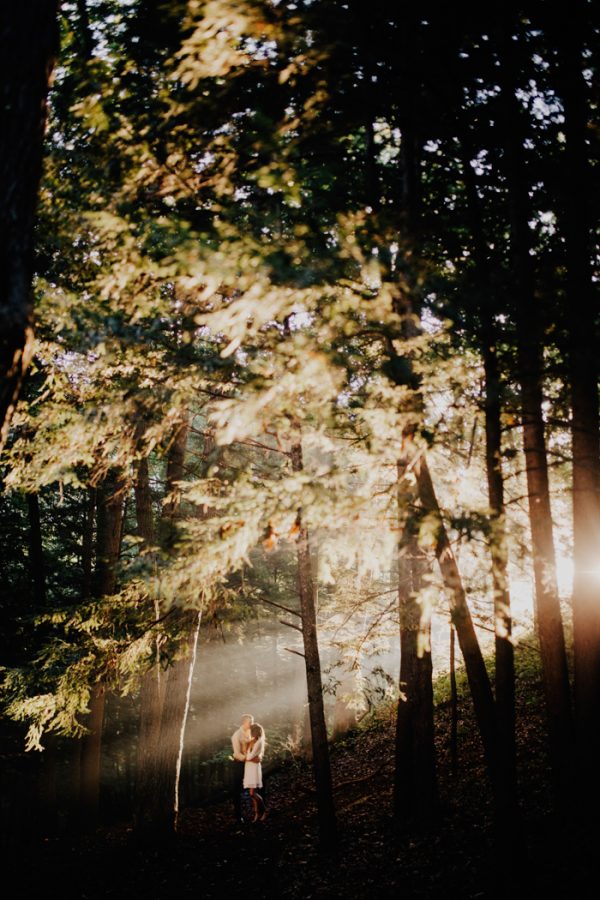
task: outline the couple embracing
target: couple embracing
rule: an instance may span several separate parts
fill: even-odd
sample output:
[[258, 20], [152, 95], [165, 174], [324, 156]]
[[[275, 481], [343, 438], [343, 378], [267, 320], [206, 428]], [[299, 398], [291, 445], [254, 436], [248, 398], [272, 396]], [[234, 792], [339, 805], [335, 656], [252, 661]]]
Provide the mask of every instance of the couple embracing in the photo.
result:
[[267, 811], [265, 803], [261, 764], [265, 749], [265, 735], [264, 730], [260, 724], [254, 722], [254, 717], [250, 714], [245, 714], [241, 717], [240, 726], [231, 737], [234, 763], [234, 806], [236, 818], [239, 824], [243, 822], [241, 805], [242, 797], [242, 790], [248, 789], [252, 804], [252, 822], [263, 821], [267, 818]]

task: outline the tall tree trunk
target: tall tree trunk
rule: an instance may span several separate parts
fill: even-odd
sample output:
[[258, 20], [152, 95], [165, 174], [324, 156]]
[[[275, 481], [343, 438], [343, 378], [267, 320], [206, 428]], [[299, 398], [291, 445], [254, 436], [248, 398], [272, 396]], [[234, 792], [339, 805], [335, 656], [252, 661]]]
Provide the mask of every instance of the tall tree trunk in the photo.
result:
[[494, 611], [496, 672], [495, 676], [496, 708], [500, 746], [500, 762], [504, 770], [504, 789], [510, 792], [510, 805], [516, 805], [515, 689], [514, 652], [512, 641], [512, 620], [507, 568], [508, 561], [506, 535], [504, 521], [504, 485], [501, 464], [501, 421], [500, 382], [497, 361], [495, 340], [491, 338], [482, 342], [485, 378], [485, 400], [486, 470], [491, 520], [490, 546]]
[[[421, 586], [421, 576], [417, 559], [419, 553], [413, 516], [409, 511], [403, 535], [404, 546], [399, 547], [399, 607], [401, 652], [400, 667], [400, 688], [396, 732], [396, 757], [394, 799], [394, 810], [397, 821], [407, 820], [415, 816], [427, 818], [434, 814], [438, 806], [433, 720], [433, 696], [431, 651], [429, 646], [430, 622], [422, 631], [421, 609], [414, 595]], [[423, 92], [422, 64], [418, 55], [419, 15], [413, 10], [408, 12], [402, 34], [400, 49], [406, 64], [406, 74], [400, 87], [399, 123], [401, 134], [399, 165], [400, 184], [399, 231], [410, 269], [405, 283], [407, 290], [401, 289], [395, 302], [396, 311], [402, 318], [402, 336], [408, 340], [418, 333], [417, 321], [420, 314], [420, 301], [418, 287], [421, 252], [422, 179], [421, 174], [422, 142], [417, 111]], [[419, 382], [415, 375], [409, 358], [400, 360], [390, 340], [389, 346], [390, 374], [395, 383], [406, 383], [417, 392], [414, 399], [420, 407]], [[401, 451], [398, 462], [398, 495], [400, 510], [402, 514], [402, 477], [411, 459]], [[427, 511], [423, 498], [419, 497], [423, 511]], [[419, 646], [424, 636], [427, 646]]]
[[87, 61], [91, 60], [94, 49], [94, 43], [90, 25], [89, 14], [86, 0], [77, 0], [78, 25], [77, 34], [80, 43], [83, 58]]
[[[316, 789], [320, 837], [323, 844], [329, 844], [335, 842], [337, 829], [333, 795], [333, 790], [323, 695], [322, 677], [317, 632], [315, 593], [310, 552], [308, 528], [302, 523], [302, 512], [298, 510], [299, 528], [297, 543], [298, 577], [302, 631], [309, 710], [312, 751], [312, 762]], [[303, 459], [301, 442], [292, 444], [290, 453], [293, 471], [298, 472], [303, 471]]]
[[34, 218], [41, 172], [43, 139], [46, 120], [46, 96], [59, 43], [57, 21], [58, 0], [21, 0], [21, 2], [3, 4], [0, 13], [0, 354], [0, 450], [6, 439], [10, 422], [33, 351], [33, 301], [31, 287], [33, 272], [33, 240]]
[[394, 809], [397, 820], [406, 822], [414, 818], [430, 819], [438, 809], [438, 797], [435, 754], [433, 710], [432, 662], [430, 642], [430, 621], [423, 623], [417, 595], [422, 586], [422, 554], [419, 549], [414, 531], [415, 522], [408, 518], [399, 547], [399, 565], [398, 569], [400, 633], [401, 652], [400, 661], [400, 687], [396, 731], [396, 756], [394, 798]]
[[[93, 487], [88, 487], [85, 501], [82, 526], [81, 559], [82, 574], [81, 591], [82, 602], [88, 601], [91, 595], [94, 566], [94, 531], [96, 512], [97, 489]], [[68, 819], [69, 829], [74, 832], [78, 831], [81, 823], [81, 762], [83, 739], [76, 738], [71, 740], [66, 749], [69, 778], [68, 785]]]
[[456, 661], [455, 656], [456, 632], [453, 623], [450, 621], [450, 654], [449, 663], [451, 718], [450, 745], [451, 774], [455, 777], [458, 773], [458, 696], [456, 674]]
[[567, 660], [557, 581], [543, 410], [542, 373], [542, 355], [539, 305], [535, 302], [533, 261], [530, 254], [529, 199], [523, 154], [524, 134], [522, 114], [516, 94], [518, 86], [518, 72], [510, 21], [504, 20], [500, 28], [502, 127], [509, 208], [513, 295], [517, 329], [517, 365], [521, 396], [522, 422], [535, 587], [536, 611], [549, 730], [550, 750], [557, 802], [564, 808], [568, 805], [571, 789], [573, 753], [573, 737]]
[[508, 576], [508, 556], [505, 526], [504, 485], [502, 470], [501, 387], [497, 353], [498, 339], [495, 315], [498, 311], [498, 298], [492, 284], [490, 255], [474, 172], [470, 162], [472, 155], [471, 142], [467, 126], [462, 124], [462, 174], [465, 184], [476, 271], [475, 276], [478, 295], [479, 338], [484, 367], [485, 456], [490, 514], [490, 549], [494, 611], [496, 668], [495, 679], [500, 761], [504, 771], [504, 791], [508, 791], [512, 805], [516, 806], [515, 682], [511, 605]]
[[80, 821], [81, 781], [81, 769], [82, 739], [74, 738], [69, 740], [65, 747], [64, 755], [66, 759], [67, 779], [66, 797], [67, 813], [67, 826], [69, 833], [75, 834], [79, 832]]
[[45, 741], [44, 750], [40, 761], [41, 767], [39, 774], [39, 800], [40, 804], [39, 815], [39, 824], [40, 834], [44, 836], [55, 834], [56, 830], [57, 806], [57, 779], [58, 759], [57, 736], [53, 734], [48, 734]]
[[557, 582], [547, 460], [542, 409], [541, 362], [538, 349], [528, 344], [522, 331], [518, 356], [521, 386], [522, 419], [535, 587], [536, 610], [550, 738], [552, 764], [556, 779], [556, 787], [564, 802], [570, 791], [570, 776], [572, 764], [572, 728], [567, 661]]
[[[46, 735], [43, 753], [40, 758], [40, 769], [38, 775], [39, 801], [39, 815], [36, 821], [39, 834], [47, 837], [55, 832], [57, 805], [56, 789], [57, 775], [57, 758], [56, 735], [50, 733]], [[27, 493], [27, 499], [29, 526], [29, 563], [34, 601], [37, 608], [41, 611], [46, 603], [46, 583], [39, 499], [38, 493]]]
[[105, 685], [101, 681], [92, 687], [89, 704], [90, 710], [86, 723], [89, 733], [82, 737], [80, 771], [80, 825], [86, 830], [95, 828], [98, 822], [100, 789], [101, 747], [101, 740], [104, 717], [105, 701]]
[[185, 457], [189, 427], [189, 422], [187, 418], [178, 425], [174, 433], [168, 456], [166, 476], [167, 494], [163, 507], [163, 514], [161, 518], [162, 527], [167, 523], [173, 523], [179, 510], [180, 498], [177, 485], [183, 478]]
[[[93, 596], [97, 598], [113, 594], [116, 586], [116, 568], [119, 553], [125, 485], [121, 474], [111, 470], [98, 489], [96, 556], [96, 565], [92, 586]], [[90, 713], [86, 724], [89, 730], [82, 740], [81, 757], [81, 786], [80, 799], [81, 821], [85, 827], [93, 828], [98, 822], [100, 785], [101, 743], [106, 691], [104, 683], [98, 681], [92, 688], [90, 699]]]
[[[137, 756], [136, 799], [136, 811], [143, 807], [143, 799], [152, 788], [152, 767], [158, 751], [162, 705], [164, 682], [157, 657], [155, 664], [146, 671], [142, 678], [140, 693], [140, 715]], [[154, 524], [149, 476], [148, 459], [143, 457], [137, 464], [134, 488], [136, 508], [137, 529], [144, 549], [152, 545], [154, 541]], [[158, 618], [159, 613], [155, 603], [154, 618]]]
[[176, 829], [179, 810], [179, 779], [192, 680], [201, 620], [201, 611], [187, 610], [181, 614], [181, 625], [189, 634], [183, 645], [183, 656], [175, 661], [167, 671], [165, 689], [160, 721], [159, 739], [153, 748], [153, 755], [148, 761], [148, 776], [145, 782], [146, 789], [139, 798], [137, 829], [139, 833], [159, 838], [172, 836]]
[[435, 538], [435, 552], [443, 582], [448, 594], [451, 610], [451, 616], [465, 663], [467, 677], [473, 701], [474, 709], [482, 739], [486, 761], [496, 795], [497, 802], [501, 802], [498, 780], [498, 753], [494, 699], [490, 681], [474, 627], [459, 569], [444, 524], [425, 455], [413, 451], [407, 457], [416, 476], [419, 499], [424, 512], [430, 516], [436, 527]]
[[600, 582], [598, 576], [600, 553], [600, 446], [598, 392], [598, 306], [592, 281], [592, 220], [590, 204], [590, 184], [594, 183], [586, 143], [588, 116], [583, 52], [586, 6], [581, 0], [576, 0], [569, 8], [568, 22], [561, 17], [556, 37], [559, 54], [558, 83], [564, 106], [566, 140], [562, 184], [565, 188], [559, 201], [563, 211], [562, 228], [566, 248], [567, 278], [566, 284], [569, 339], [569, 366], [572, 413], [571, 422], [573, 467], [572, 483], [574, 568], [573, 601], [574, 657], [575, 670], [574, 691], [579, 780], [583, 789], [579, 795], [588, 799], [588, 809], [595, 811], [600, 800], [600, 774], [598, 770], [600, 755]]
[[[139, 834], [157, 837], [173, 835], [176, 829], [179, 810], [179, 784], [185, 734], [201, 619], [201, 610], [185, 610], [179, 613], [179, 622], [186, 637], [183, 643], [183, 655], [172, 664], [165, 677], [161, 695], [157, 698], [153, 688], [147, 687], [154, 694], [149, 702], [156, 703], [160, 711], [158, 730], [155, 721], [151, 724], [150, 747], [140, 748], [145, 760], [138, 792], [136, 828]], [[176, 484], [183, 480], [186, 448], [190, 422], [186, 419], [175, 429], [167, 460], [166, 498], [158, 530], [161, 545], [168, 551], [176, 540], [176, 520], [180, 502]], [[144, 500], [140, 494], [143, 520]], [[145, 737], [140, 733], [140, 742]]]
[[134, 485], [134, 490], [137, 530], [139, 536], [142, 540], [143, 549], [151, 546], [154, 540], [154, 521], [152, 505], [152, 496], [150, 487], [148, 459], [146, 457], [138, 461], [136, 468], [136, 475]]
[[[494, 792], [496, 808], [499, 815], [504, 801], [499, 781], [497, 730], [495, 704], [491, 685], [472, 620], [459, 570], [443, 520], [424, 451], [415, 447], [414, 436], [418, 426], [414, 425], [406, 428], [402, 436], [400, 466], [403, 471], [410, 467], [416, 477], [418, 498], [424, 514], [430, 516], [436, 527], [435, 552], [444, 585], [448, 593], [452, 619], [463, 656], [476, 717], [482, 740], [486, 762]], [[395, 309], [402, 319], [402, 338], [409, 340], [420, 335], [420, 304], [418, 290], [419, 249], [421, 232], [421, 197], [420, 146], [414, 118], [415, 103], [419, 100], [419, 83], [417, 78], [408, 93], [408, 104], [401, 117], [402, 143], [400, 158], [401, 180], [401, 207], [400, 226], [404, 243], [410, 247], [410, 257], [415, 269], [412, 273], [412, 286], [406, 282], [395, 301]], [[422, 397], [420, 391], [420, 380], [413, 368], [409, 350], [401, 359], [398, 355], [392, 341], [388, 339], [386, 346], [389, 363], [387, 370], [389, 376], [396, 384], [410, 387], [414, 393], [410, 402], [415, 413], [422, 419]], [[414, 20], [410, 27], [416, 28]]]
[[174, 802], [174, 830], [178, 828], [180, 812], [180, 792], [181, 772], [185, 743], [185, 736], [190, 705], [194, 671], [196, 662], [198, 643], [202, 619], [202, 608], [195, 613], [195, 620], [193, 624], [187, 650], [187, 680], [185, 694], [182, 704], [183, 709], [180, 721], [178, 749], [175, 767]]

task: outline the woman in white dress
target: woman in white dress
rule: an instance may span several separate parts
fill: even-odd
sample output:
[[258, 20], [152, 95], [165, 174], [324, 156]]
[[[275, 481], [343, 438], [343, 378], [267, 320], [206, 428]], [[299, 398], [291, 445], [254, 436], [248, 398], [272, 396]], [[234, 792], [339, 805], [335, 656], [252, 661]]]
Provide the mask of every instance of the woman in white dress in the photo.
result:
[[252, 821], [256, 822], [259, 818], [263, 821], [266, 817], [266, 812], [262, 798], [257, 792], [257, 788], [263, 788], [261, 763], [249, 761], [258, 756], [262, 758], [266, 744], [264, 729], [257, 723], [253, 723], [250, 729], [251, 739], [246, 750], [246, 759], [244, 773], [243, 787], [249, 790], [252, 801], [254, 813]]

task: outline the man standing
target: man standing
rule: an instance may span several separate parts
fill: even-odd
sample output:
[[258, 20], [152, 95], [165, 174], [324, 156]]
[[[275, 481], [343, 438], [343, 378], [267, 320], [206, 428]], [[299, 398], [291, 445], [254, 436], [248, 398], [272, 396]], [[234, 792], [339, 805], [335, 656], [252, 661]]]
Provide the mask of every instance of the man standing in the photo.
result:
[[[244, 772], [246, 757], [246, 750], [251, 737], [250, 732], [250, 728], [254, 721], [254, 717], [250, 714], [245, 714], [241, 716], [240, 726], [234, 733], [231, 738], [233, 750], [234, 769], [233, 792], [234, 808], [236, 820], [240, 825], [242, 823], [241, 806], [241, 798], [243, 787]], [[260, 762], [260, 758], [256, 757], [251, 760], [254, 762]]]

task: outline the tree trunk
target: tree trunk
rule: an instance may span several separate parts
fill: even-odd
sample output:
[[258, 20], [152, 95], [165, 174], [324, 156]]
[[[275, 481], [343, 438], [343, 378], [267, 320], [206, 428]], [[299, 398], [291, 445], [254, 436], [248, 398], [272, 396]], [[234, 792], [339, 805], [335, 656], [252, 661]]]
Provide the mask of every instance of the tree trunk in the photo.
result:
[[504, 487], [502, 468], [501, 419], [501, 387], [497, 353], [498, 337], [494, 314], [498, 311], [498, 298], [494, 290], [491, 275], [490, 250], [485, 234], [485, 227], [474, 172], [469, 159], [473, 156], [468, 128], [463, 124], [462, 174], [465, 184], [476, 271], [475, 275], [478, 294], [479, 337], [485, 377], [484, 394], [485, 429], [486, 441], [485, 454], [491, 529], [490, 546], [494, 611], [496, 668], [495, 681], [500, 758], [504, 773], [504, 790], [509, 792], [516, 805], [515, 687], [514, 650], [511, 637], [512, 633], [511, 605], [507, 570], [508, 558], [505, 526]]
[[115, 591], [117, 580], [116, 566], [118, 562], [119, 548], [121, 535], [125, 488], [125, 483], [122, 474], [113, 471], [108, 474], [98, 490], [96, 551], [96, 564], [92, 586], [94, 597], [99, 598], [113, 594]]
[[458, 774], [458, 698], [456, 674], [455, 649], [456, 641], [456, 632], [454, 626], [451, 621], [450, 626], [450, 658], [449, 662], [451, 717], [450, 744], [450, 750], [451, 772], [454, 777]]
[[582, 787], [580, 796], [588, 798], [588, 808], [594, 812], [600, 799], [600, 774], [597, 767], [600, 754], [600, 586], [598, 567], [600, 556], [600, 447], [598, 393], [598, 343], [596, 288], [592, 282], [592, 221], [590, 205], [590, 185], [593, 181], [586, 143], [588, 116], [583, 54], [585, 4], [576, 0], [569, 9], [569, 21], [557, 30], [556, 36], [559, 53], [558, 83], [564, 106], [566, 140], [562, 184], [565, 189], [559, 201], [563, 211], [562, 228], [566, 248], [567, 278], [566, 284], [569, 339], [569, 367], [572, 413], [571, 422], [573, 468], [572, 483], [574, 567], [573, 598], [574, 661], [575, 674], [574, 689], [579, 781]]
[[94, 43], [90, 25], [89, 16], [86, 0], [77, 0], [78, 23], [77, 34], [80, 43], [83, 58], [87, 61], [92, 59], [94, 48]]
[[534, 297], [534, 272], [530, 253], [529, 200], [523, 153], [524, 134], [521, 119], [521, 110], [516, 95], [518, 84], [518, 68], [508, 21], [500, 28], [502, 108], [501, 130], [505, 138], [505, 169], [508, 189], [513, 295], [517, 329], [517, 364], [521, 395], [522, 422], [535, 587], [536, 611], [549, 730], [551, 764], [553, 768], [556, 798], [561, 807], [567, 807], [571, 792], [573, 741], [568, 672], [563, 628], [557, 582], [543, 411], [540, 311]]
[[452, 623], [455, 627], [464, 662], [477, 722], [482, 740], [485, 758], [493, 791], [499, 874], [505, 884], [509, 884], [514, 876], [515, 850], [521, 843], [521, 825], [516, 806], [515, 794], [507, 779], [507, 772], [502, 753], [503, 747], [498, 738], [498, 724], [491, 684], [475, 631], [466, 598], [466, 594], [442, 518], [425, 455], [414, 463], [420, 501], [424, 511], [433, 517], [437, 524], [436, 545], [436, 554], [442, 578], [450, 599]]
[[[182, 656], [173, 663], [164, 678], [164, 688], [152, 687], [146, 683], [144, 690], [149, 693], [146, 720], [141, 721], [140, 745], [145, 738], [150, 741], [149, 746], [140, 748], [143, 766], [138, 788], [136, 829], [140, 835], [157, 837], [173, 835], [176, 829], [179, 810], [179, 782], [191, 688], [201, 621], [201, 610], [184, 610], [179, 615], [183, 630], [187, 633]], [[170, 448], [167, 463], [166, 497], [158, 530], [161, 544], [166, 551], [173, 547], [176, 536], [176, 519], [179, 508], [178, 482], [183, 480], [186, 448], [190, 422], [186, 419], [176, 428]], [[143, 480], [144, 474], [142, 469], [142, 483], [138, 477], [139, 499], [141, 506], [142, 520], [147, 519], [147, 502], [144, 498]], [[149, 708], [153, 705], [161, 712], [159, 716], [151, 714]], [[142, 697], [143, 716], [145, 711]]]
[[104, 716], [105, 702], [105, 685], [101, 681], [92, 687], [89, 704], [90, 712], [85, 723], [90, 732], [82, 738], [81, 749], [80, 778], [80, 825], [86, 830], [93, 830], [98, 823], [100, 788], [101, 752], [101, 739]]
[[177, 485], [183, 478], [185, 457], [189, 427], [189, 422], [187, 418], [175, 430], [168, 455], [166, 476], [167, 488], [167, 495], [163, 507], [163, 513], [161, 521], [163, 525], [167, 522], [173, 522], [179, 510], [180, 497]]
[[[38, 775], [39, 801], [39, 815], [36, 822], [40, 835], [46, 837], [55, 833], [57, 806], [56, 800], [57, 758], [56, 735], [50, 733], [46, 735], [44, 750], [40, 757], [40, 769]], [[39, 495], [35, 493], [27, 493], [29, 528], [29, 562], [34, 602], [39, 611], [43, 610], [46, 603], [46, 584], [39, 501]]]
[[535, 587], [536, 610], [550, 738], [552, 764], [561, 801], [565, 801], [570, 791], [570, 775], [572, 764], [572, 729], [566, 652], [558, 591], [550, 500], [548, 471], [542, 410], [541, 363], [538, 354], [522, 341], [518, 356], [520, 369], [524, 449], [525, 453]]
[[[399, 605], [401, 653], [400, 662], [400, 687], [396, 731], [396, 756], [394, 798], [394, 811], [398, 821], [406, 822], [414, 818], [426, 820], [432, 817], [438, 809], [438, 799], [434, 737], [432, 667], [430, 643], [430, 621], [423, 623], [417, 595], [422, 586], [422, 555], [419, 550], [414, 532], [414, 522], [408, 519], [399, 548]], [[424, 637], [425, 646], [418, 646]]]
[[[98, 491], [96, 554], [96, 566], [92, 583], [93, 596], [97, 598], [113, 594], [116, 586], [116, 565], [118, 561], [124, 493], [123, 476], [113, 471], [108, 474]], [[94, 828], [98, 820], [100, 787], [101, 741], [105, 703], [105, 686], [100, 680], [92, 688], [90, 699], [90, 713], [86, 724], [90, 732], [82, 738], [81, 757], [81, 787], [80, 800], [81, 822], [85, 827]]]
[[152, 505], [152, 498], [149, 479], [149, 473], [148, 458], [143, 458], [137, 463], [134, 487], [136, 518], [138, 535], [142, 540], [142, 546], [144, 550], [154, 542], [154, 521]]
[[511, 638], [512, 630], [512, 621], [507, 569], [508, 560], [504, 519], [504, 487], [501, 463], [501, 417], [500, 388], [495, 339], [491, 338], [482, 342], [485, 378], [485, 399], [486, 469], [491, 526], [490, 545], [494, 610], [496, 673], [495, 677], [496, 697], [496, 708], [500, 746], [500, 761], [505, 773], [503, 788], [511, 793], [511, 803], [516, 804], [515, 690], [514, 650]]
[[[436, 524], [435, 552], [443, 581], [449, 597], [451, 616], [464, 660], [476, 718], [482, 739], [486, 763], [494, 793], [496, 809], [499, 815], [504, 801], [499, 782], [496, 712], [492, 688], [470, 614], [465, 591], [440, 510], [425, 454], [415, 447], [413, 440], [417, 425], [406, 428], [402, 436], [401, 466], [412, 468], [417, 481], [417, 494], [424, 514], [432, 517]], [[407, 104], [401, 114], [402, 145], [400, 156], [401, 183], [400, 226], [403, 242], [408, 245], [415, 268], [412, 279], [413, 284], [403, 288], [394, 302], [396, 311], [402, 318], [401, 332], [404, 340], [420, 335], [420, 309], [418, 267], [421, 232], [421, 193], [420, 142], [414, 117], [415, 103], [420, 100], [420, 83], [415, 73], [412, 86], [408, 88]], [[422, 399], [420, 391], [420, 380], [413, 367], [409, 351], [402, 359], [398, 356], [392, 341], [388, 339], [386, 346], [389, 362], [387, 369], [389, 377], [398, 385], [408, 386], [415, 393], [409, 402], [417, 414], [422, 417]], [[414, 18], [410, 23], [411, 30], [416, 27]], [[407, 52], [412, 54], [414, 47], [407, 46]]]
[[160, 721], [159, 737], [147, 761], [146, 774], [138, 800], [137, 832], [159, 838], [172, 836], [176, 829], [179, 810], [179, 779], [192, 680], [201, 620], [201, 612], [189, 610], [182, 613], [182, 625], [188, 630], [189, 636], [184, 645], [184, 656], [173, 663], [167, 671]]
[[435, 551], [444, 585], [448, 593], [451, 610], [451, 616], [465, 663], [467, 677], [473, 701], [474, 709], [482, 739], [486, 761], [498, 803], [502, 802], [498, 782], [498, 751], [494, 700], [491, 685], [472, 620], [460, 574], [441, 514], [426, 458], [413, 452], [411, 465], [416, 476], [419, 498], [423, 511], [436, 522]]
[[[443, 582], [449, 598], [452, 622], [455, 628], [464, 661], [475, 714], [482, 740], [485, 758], [494, 796], [495, 813], [501, 853], [507, 843], [512, 843], [508, 827], [514, 815], [513, 792], [506, 789], [503, 778], [507, 770], [501, 763], [495, 702], [489, 677], [473, 623], [460, 573], [442, 517], [424, 450], [416, 448], [413, 435], [417, 429], [414, 425], [406, 428], [403, 437], [401, 465], [411, 470], [416, 477], [418, 498], [424, 513], [435, 522], [435, 552]], [[417, 412], [423, 402], [419, 392], [419, 381], [413, 370], [409, 359], [403, 359], [401, 367], [395, 365], [396, 353], [390, 341], [387, 348], [391, 363], [389, 372], [397, 383], [409, 384], [415, 392], [412, 402]], [[413, 314], [410, 297], [404, 297], [405, 337], [419, 334], [419, 328]]]
[[[312, 750], [312, 759], [316, 790], [321, 843], [330, 844], [336, 840], [336, 821], [326, 722], [324, 708], [322, 678], [318, 643], [314, 586], [310, 553], [308, 528], [302, 523], [300, 510], [298, 516], [300, 525], [297, 542], [298, 580], [310, 723]], [[290, 453], [293, 471], [303, 471], [303, 461], [301, 442], [292, 445]]]
[[183, 711], [180, 722], [178, 749], [175, 768], [174, 803], [174, 830], [178, 829], [180, 810], [180, 780], [185, 742], [185, 735], [190, 705], [193, 677], [197, 656], [197, 650], [202, 618], [202, 609], [196, 613], [196, 621], [188, 645], [188, 670], [185, 697], [183, 703]]
[[[143, 797], [152, 790], [152, 770], [158, 751], [162, 705], [164, 681], [157, 658], [155, 664], [145, 672], [142, 678], [140, 694], [140, 715], [137, 756], [136, 799], [136, 813], [143, 807]], [[154, 540], [154, 525], [149, 477], [148, 460], [144, 458], [138, 462], [134, 487], [138, 535], [143, 539], [142, 548], [150, 547]], [[160, 613], [155, 606], [155, 620]]]
[[[97, 488], [93, 487], [88, 487], [84, 510], [82, 529], [81, 558], [82, 573], [81, 596], [83, 603], [91, 597], [94, 554], [94, 530], [96, 511]], [[68, 784], [68, 824], [71, 831], [75, 832], [79, 830], [82, 821], [81, 800], [82, 793], [81, 770], [83, 738], [70, 741], [67, 750], [69, 775]]]
[[65, 749], [67, 776], [66, 792], [67, 812], [67, 827], [70, 834], [77, 834], [79, 830], [81, 817], [80, 812], [81, 790], [81, 757], [82, 739], [69, 739]]
[[44, 750], [40, 760], [39, 785], [39, 818], [38, 822], [39, 834], [46, 838], [56, 833], [57, 815], [57, 770], [58, 766], [57, 737], [53, 734], [47, 734]]
[[11, 419], [33, 351], [33, 300], [32, 295], [34, 218], [41, 172], [43, 139], [46, 120], [46, 97], [59, 42], [57, 22], [58, 0], [22, 0], [18, 3], [4, 3], [0, 12], [0, 330], [0, 450], [5, 443]]
[[192, 679], [201, 618], [201, 613], [197, 611], [186, 611], [182, 616], [182, 623], [188, 630], [189, 636], [184, 645], [184, 656], [173, 663], [167, 672], [160, 722], [159, 738], [153, 750], [153, 755], [149, 760], [148, 772], [143, 793], [139, 798], [137, 827], [139, 832], [157, 837], [168, 837], [173, 835], [176, 829], [179, 810], [179, 778]]

